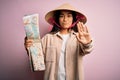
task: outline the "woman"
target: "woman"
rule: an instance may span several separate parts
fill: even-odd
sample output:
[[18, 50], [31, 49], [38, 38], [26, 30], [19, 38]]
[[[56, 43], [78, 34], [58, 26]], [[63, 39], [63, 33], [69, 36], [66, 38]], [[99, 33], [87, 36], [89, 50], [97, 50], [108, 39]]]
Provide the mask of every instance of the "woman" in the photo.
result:
[[[46, 34], [42, 39], [42, 47], [44, 55], [45, 61], [46, 70], [45, 71], [44, 80], [83, 80], [83, 75], [82, 60], [83, 56], [91, 52], [93, 47], [92, 44], [92, 40], [89, 33], [87, 27], [83, 24], [85, 24], [87, 20], [85, 16], [69, 4], [64, 4], [59, 7], [51, 11], [46, 14], [45, 18], [48, 23], [53, 25], [53, 27], [50, 33]], [[32, 40], [25, 39], [25, 47], [27, 48], [31, 46], [32, 44]]]

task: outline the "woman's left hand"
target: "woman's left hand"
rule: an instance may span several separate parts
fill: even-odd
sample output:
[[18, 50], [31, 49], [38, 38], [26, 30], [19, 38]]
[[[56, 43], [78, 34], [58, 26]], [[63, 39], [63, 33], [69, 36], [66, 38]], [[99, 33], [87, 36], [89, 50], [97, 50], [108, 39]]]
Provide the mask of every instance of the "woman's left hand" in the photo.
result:
[[77, 38], [79, 42], [83, 44], [87, 44], [90, 43], [92, 39], [91, 38], [87, 28], [82, 22], [78, 22], [77, 25], [78, 31]]

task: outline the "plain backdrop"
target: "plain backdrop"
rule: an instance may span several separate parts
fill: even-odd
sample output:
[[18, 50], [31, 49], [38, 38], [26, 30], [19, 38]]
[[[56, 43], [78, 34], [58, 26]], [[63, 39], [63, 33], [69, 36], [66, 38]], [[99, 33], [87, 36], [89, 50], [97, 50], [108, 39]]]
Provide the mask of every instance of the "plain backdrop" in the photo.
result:
[[120, 80], [120, 41], [120, 11], [120, 0], [42, 0], [0, 0], [0, 80], [43, 80], [43, 75], [44, 71], [38, 72], [32, 72], [29, 65], [29, 62], [27, 54], [24, 48], [24, 41], [25, 33], [22, 19], [24, 15], [35, 14], [33, 13], [37, 13], [39, 14], [40, 34], [42, 38], [49, 30], [50, 25], [45, 21], [44, 17], [47, 12], [55, 8], [64, 3], [69, 3], [78, 9], [87, 16], [87, 21], [86, 26], [87, 24], [90, 33], [94, 41], [94, 49], [91, 53], [91, 54], [85, 56], [84, 59], [83, 63], [84, 69], [85, 80]]

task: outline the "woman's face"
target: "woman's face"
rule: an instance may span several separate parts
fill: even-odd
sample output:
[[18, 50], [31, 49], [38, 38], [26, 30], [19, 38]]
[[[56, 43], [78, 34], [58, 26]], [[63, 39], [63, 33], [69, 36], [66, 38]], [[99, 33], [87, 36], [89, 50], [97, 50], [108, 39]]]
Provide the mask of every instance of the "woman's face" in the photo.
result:
[[73, 16], [71, 11], [64, 10], [60, 12], [59, 20], [60, 26], [64, 29], [68, 29], [72, 24], [73, 20]]

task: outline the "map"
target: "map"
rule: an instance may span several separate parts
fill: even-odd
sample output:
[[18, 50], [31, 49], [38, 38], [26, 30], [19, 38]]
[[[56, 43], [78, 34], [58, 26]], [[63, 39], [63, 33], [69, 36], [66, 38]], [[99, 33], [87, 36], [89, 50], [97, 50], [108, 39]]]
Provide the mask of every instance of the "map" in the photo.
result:
[[33, 45], [31, 47], [30, 46], [28, 50], [29, 54], [29, 58], [31, 66], [31, 69], [34, 71], [38, 71], [45, 70], [44, 57], [42, 49], [41, 40], [39, 32], [39, 14], [31, 14], [33, 15], [28, 15], [23, 17], [23, 19], [25, 31], [27, 38], [28, 39], [33, 39]]

